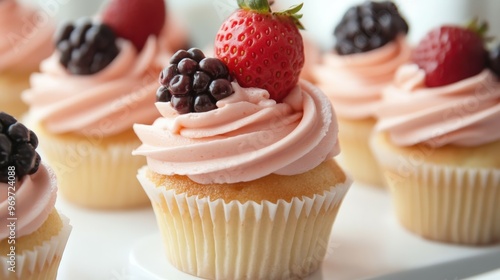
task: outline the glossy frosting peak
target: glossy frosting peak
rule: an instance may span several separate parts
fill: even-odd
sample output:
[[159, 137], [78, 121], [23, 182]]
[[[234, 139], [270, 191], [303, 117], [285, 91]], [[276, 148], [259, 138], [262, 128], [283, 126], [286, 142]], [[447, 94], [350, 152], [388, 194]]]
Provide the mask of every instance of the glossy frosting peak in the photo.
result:
[[120, 53], [106, 68], [93, 75], [74, 75], [68, 72], [59, 62], [59, 53], [55, 52], [52, 56], [42, 62], [41, 67], [41, 73], [34, 73], [31, 78], [31, 88], [23, 93], [23, 100], [29, 104], [32, 115], [36, 116], [50, 132], [59, 134], [70, 132], [84, 134], [97, 130], [104, 136], [114, 135], [131, 128], [134, 123], [150, 123], [159, 116], [154, 106], [156, 90], [158, 86], [157, 78], [160, 70], [168, 61], [168, 56], [158, 44], [156, 37], [151, 36], [139, 54], [129, 41], [118, 39]]
[[0, 71], [29, 72], [37, 70], [40, 62], [45, 58], [49, 56], [53, 49], [53, 45], [52, 40], [55, 27], [50, 16], [42, 10], [38, 10], [22, 5], [18, 1], [10, 0], [0, 1], [0, 39]]
[[475, 146], [499, 140], [500, 136], [500, 84], [497, 77], [490, 70], [486, 69], [474, 76], [446, 86], [430, 88], [425, 87], [425, 72], [412, 63], [401, 67], [398, 71], [394, 84], [386, 89], [384, 93], [384, 100], [378, 110], [379, 123], [376, 128], [379, 131], [387, 131], [393, 144], [404, 146], [408, 146], [421, 143], [434, 147], [438, 147], [449, 144], [460, 146]]
[[5, 183], [0, 182], [0, 240], [6, 239], [9, 235], [9, 230], [8, 226], [10, 222], [8, 218], [16, 218], [15, 222], [16, 226], [16, 238], [28, 235], [37, 230], [45, 221], [53, 209], [55, 204], [57, 191], [55, 174], [43, 164], [41, 164], [38, 171], [32, 175], [26, 176], [20, 181], [15, 183], [15, 216], [9, 215], [8, 189], [9, 185]]
[[149, 167], [155, 172], [166, 175], [186, 175], [194, 181], [202, 184], [215, 183], [233, 183], [253, 180], [271, 174], [291, 175], [303, 173], [317, 166], [326, 159], [339, 154], [337, 139], [338, 128], [334, 112], [326, 96], [308, 82], [301, 81], [280, 104], [269, 98], [269, 93], [263, 89], [251, 88], [241, 88], [237, 83], [233, 83], [235, 93], [229, 97], [217, 102], [217, 109], [208, 112], [179, 115], [168, 103], [155, 103], [162, 116], [151, 125], [135, 125], [134, 128], [143, 145], [134, 151], [134, 155], [142, 155], [147, 157]]
[[323, 56], [323, 61], [314, 69], [315, 77], [319, 87], [326, 93], [332, 102], [339, 117], [350, 119], [362, 119], [374, 116], [376, 108], [381, 98], [382, 90], [391, 83], [399, 66], [405, 63], [410, 59], [411, 51], [405, 36], [400, 36], [395, 40], [377, 49], [368, 52], [348, 55], [339, 55], [335, 53], [328, 53]]

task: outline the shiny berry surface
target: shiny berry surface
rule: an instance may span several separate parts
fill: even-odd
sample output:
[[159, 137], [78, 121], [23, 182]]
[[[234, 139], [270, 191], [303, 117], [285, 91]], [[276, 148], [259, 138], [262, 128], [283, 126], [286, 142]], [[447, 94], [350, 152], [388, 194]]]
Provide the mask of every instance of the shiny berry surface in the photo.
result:
[[346, 12], [334, 31], [334, 35], [336, 40], [335, 49], [338, 54], [343, 55], [365, 52], [379, 48], [392, 41], [400, 34], [406, 34], [408, 31], [408, 24], [400, 14], [395, 4], [389, 1], [377, 2], [371, 1], [367, 1], [362, 4], [352, 7]]
[[36, 135], [22, 124], [18, 123], [16, 119], [4, 112], [0, 112], [0, 182], [6, 183], [10, 181], [8, 170], [14, 168], [15, 179], [19, 181], [26, 175], [34, 174], [38, 170], [41, 159], [39, 155], [35, 150], [38, 145], [38, 139]]
[[412, 56], [412, 60], [426, 73], [425, 82], [427, 87], [436, 87], [448, 85], [476, 75], [486, 68], [487, 64], [487, 52], [485, 48], [483, 39], [480, 35], [473, 31], [464, 27], [451, 25], [436, 28], [427, 33], [414, 49]]
[[77, 75], [87, 75], [94, 74], [100, 71], [110, 64], [119, 52], [116, 42], [116, 37], [111, 28], [104, 24], [94, 23], [89, 20], [82, 19], [77, 21], [73, 24], [68, 24], [62, 27], [56, 38], [56, 45], [60, 55], [60, 63], [71, 73]]
[[233, 94], [234, 94], [228, 69], [223, 62], [215, 58], [207, 58], [200, 49], [193, 48], [188, 50], [179, 50], [170, 58], [170, 65], [162, 70], [159, 77], [160, 86], [157, 91], [156, 97], [158, 102], [170, 102], [171, 106], [180, 114], [206, 112], [217, 108], [216, 102]]

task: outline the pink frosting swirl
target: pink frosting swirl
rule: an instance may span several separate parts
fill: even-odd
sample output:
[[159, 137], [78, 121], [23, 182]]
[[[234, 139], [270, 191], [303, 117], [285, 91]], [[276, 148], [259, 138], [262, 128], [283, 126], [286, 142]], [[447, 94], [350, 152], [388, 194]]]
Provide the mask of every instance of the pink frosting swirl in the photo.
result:
[[342, 56], [335, 53], [328, 53], [323, 56], [323, 61], [314, 69], [316, 81], [319, 87], [323, 89], [333, 103], [336, 111], [339, 116], [347, 119], [362, 119], [374, 116], [377, 106], [380, 101], [383, 88], [389, 85], [392, 81], [398, 67], [408, 61], [411, 55], [411, 50], [404, 36], [400, 36], [395, 40], [378, 49], [363, 53]]
[[50, 55], [53, 49], [53, 45], [52, 40], [55, 26], [47, 13], [20, 4], [13, 0], [4, 0], [0, 2], [0, 36], [3, 40], [0, 40], [0, 71], [13, 71], [18, 72], [35, 71], [42, 60]]
[[139, 54], [129, 41], [119, 39], [120, 54], [106, 68], [93, 75], [72, 75], [58, 62], [60, 53], [56, 52], [41, 63], [41, 73], [34, 73], [31, 78], [31, 88], [23, 93], [23, 100], [30, 105], [30, 112], [42, 122], [47, 130], [57, 134], [70, 132], [84, 134], [97, 130], [105, 136], [117, 134], [131, 128], [134, 123], [150, 123], [159, 116], [154, 106], [156, 90], [158, 86], [158, 74], [162, 67], [167, 64], [169, 56], [159, 45], [156, 37], [151, 36]]
[[0, 240], [7, 238], [10, 230], [8, 226], [10, 222], [7, 218], [18, 218], [15, 220], [16, 228], [16, 237], [18, 238], [30, 234], [38, 229], [45, 221], [53, 209], [56, 201], [56, 195], [57, 189], [55, 176], [53, 172], [43, 164], [41, 164], [38, 171], [34, 174], [29, 176], [25, 176], [21, 181], [16, 182], [15, 191], [15, 216], [9, 215], [8, 192], [12, 191], [9, 184], [4, 183], [0, 183]]
[[376, 131], [387, 131], [393, 144], [401, 146], [408, 146], [421, 143], [434, 147], [439, 147], [448, 144], [460, 146], [476, 146], [495, 141], [500, 140], [500, 84], [498, 78], [487, 68], [477, 75], [446, 86], [431, 88], [425, 87], [425, 72], [413, 64], [408, 64], [401, 67], [396, 75], [394, 84], [384, 91], [384, 99], [377, 112], [379, 121], [376, 127]]
[[217, 109], [208, 112], [179, 115], [172, 108], [169, 103], [155, 103], [163, 117], [158, 119], [151, 125], [135, 125], [134, 130], [143, 143], [133, 154], [146, 156], [149, 168], [158, 173], [168, 175], [186, 175], [194, 181], [202, 184], [215, 183], [233, 183], [257, 179], [273, 173], [284, 175], [300, 174], [314, 168], [326, 159], [339, 154], [337, 135], [338, 130], [336, 118], [330, 103], [320, 90], [305, 81], [301, 81], [280, 104], [269, 98], [269, 93], [263, 89], [251, 88], [242, 88], [234, 82], [235, 93], [229, 97], [217, 102]]

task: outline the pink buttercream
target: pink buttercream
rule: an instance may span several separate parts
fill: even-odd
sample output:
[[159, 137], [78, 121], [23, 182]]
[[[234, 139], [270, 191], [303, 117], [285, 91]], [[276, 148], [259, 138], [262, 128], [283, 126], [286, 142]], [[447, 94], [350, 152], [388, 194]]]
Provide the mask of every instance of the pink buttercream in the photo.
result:
[[411, 50], [404, 36], [400, 36], [395, 40], [378, 49], [363, 53], [348, 55], [341, 55], [331, 52], [324, 55], [322, 63], [314, 69], [316, 81], [319, 87], [323, 89], [333, 103], [338, 116], [348, 119], [361, 119], [375, 116], [375, 111], [381, 98], [382, 89], [391, 83], [398, 67], [408, 61], [411, 55]]
[[194, 181], [202, 184], [215, 183], [233, 183], [257, 179], [273, 173], [284, 175], [300, 174], [314, 168], [326, 159], [339, 154], [337, 138], [338, 127], [334, 112], [328, 100], [321, 91], [306, 81], [301, 81], [280, 104], [269, 98], [269, 93], [263, 89], [251, 88], [242, 88], [236, 83], [232, 83], [236, 93], [216, 103], [218, 109], [207, 112], [178, 115], [167, 102], [155, 104], [163, 117], [158, 119], [151, 125], [135, 125], [134, 130], [143, 143], [133, 154], [146, 156], [149, 168], [158, 173], [168, 175], [186, 175]]
[[[54, 173], [43, 164], [41, 164], [38, 171], [32, 175], [26, 176], [20, 181], [15, 183], [15, 215], [11, 216], [8, 209], [9, 203], [8, 199], [9, 195], [9, 184], [0, 182], [0, 240], [6, 239], [9, 235], [9, 230], [8, 226], [11, 222], [15, 222], [16, 228], [15, 238], [18, 238], [30, 234], [38, 229], [45, 221], [55, 206], [57, 187]], [[7, 220], [10, 218], [16, 218], [16, 220]]]
[[378, 110], [379, 122], [375, 128], [379, 131], [387, 131], [393, 143], [400, 146], [408, 146], [421, 143], [434, 147], [438, 147], [448, 144], [460, 146], [476, 146], [495, 141], [500, 140], [500, 84], [497, 77], [487, 68], [477, 75], [446, 86], [430, 88], [425, 87], [425, 72], [412, 63], [401, 67], [397, 72], [394, 84], [384, 91], [384, 99]]
[[168, 63], [169, 55], [159, 45], [156, 37], [151, 36], [139, 54], [131, 43], [125, 40], [119, 40], [120, 53], [106, 68], [93, 75], [74, 75], [68, 72], [59, 62], [59, 52], [55, 53], [41, 63], [41, 73], [34, 73], [31, 78], [31, 88], [23, 93], [23, 100], [29, 104], [32, 115], [42, 122], [46, 129], [53, 133], [63, 133], [70, 132], [83, 134], [100, 132], [104, 136], [114, 135], [131, 128], [134, 123], [149, 123], [160, 116], [154, 106], [156, 89], [158, 88], [158, 72]]
[[13, 0], [4, 0], [0, 2], [0, 36], [3, 40], [0, 40], [0, 72], [5, 71], [24, 72], [37, 70], [39, 64], [44, 58], [48, 57], [54, 48], [52, 40], [55, 27], [50, 17], [46, 12], [22, 5]]

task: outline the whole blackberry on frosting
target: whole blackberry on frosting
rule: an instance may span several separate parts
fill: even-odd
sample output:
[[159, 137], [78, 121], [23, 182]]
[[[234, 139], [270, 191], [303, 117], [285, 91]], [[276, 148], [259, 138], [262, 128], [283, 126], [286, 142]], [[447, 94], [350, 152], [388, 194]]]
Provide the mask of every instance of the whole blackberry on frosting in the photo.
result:
[[289, 279], [302, 278], [319, 268], [325, 253], [320, 244], [328, 242], [333, 222], [350, 182], [332, 157], [338, 154], [337, 123], [331, 104], [321, 91], [308, 82], [298, 80], [304, 59], [302, 40], [298, 31], [301, 5], [279, 12], [273, 12], [266, 0], [238, 1], [240, 7], [222, 24], [215, 41], [216, 58], [206, 57], [199, 49], [179, 50], [160, 74], [156, 106], [162, 116], [151, 125], [135, 125], [134, 130], [143, 144], [132, 153], [147, 158], [147, 164], [139, 170], [138, 178], [151, 201], [167, 251], [167, 259], [180, 270], [205, 279]]
[[26, 175], [31, 175], [37, 171], [40, 163], [40, 155], [35, 150], [38, 145], [38, 140], [35, 134], [24, 126], [23, 124], [17, 122], [15, 118], [1, 111], [0, 116], [0, 181], [6, 183], [7, 183], [9, 175], [9, 167], [14, 167], [16, 171], [15, 174], [16, 180], [19, 180]]
[[71, 230], [68, 219], [60, 214], [54, 207], [57, 190], [56, 180], [53, 172], [46, 164], [42, 163], [39, 155], [35, 150], [38, 144], [37, 136], [31, 131], [9, 114], [0, 111], [0, 278], [8, 280], [33, 279], [56, 279], [57, 271], [67, 241]]
[[[32, 75], [31, 88], [23, 93], [23, 99], [30, 105], [29, 120], [34, 122], [33, 128], [42, 139], [43, 152], [50, 161], [59, 163], [55, 169], [59, 179], [60, 193], [69, 201], [82, 206], [96, 208], [126, 208], [146, 206], [150, 203], [134, 176], [134, 171], [145, 163], [145, 159], [131, 156], [131, 150], [140, 144], [132, 131], [133, 123], [151, 123], [159, 116], [154, 104], [157, 87], [157, 74], [166, 65], [171, 54], [167, 48], [172, 22], [168, 20], [165, 2], [161, 0], [110, 0], [98, 14], [90, 19], [84, 18], [61, 26], [56, 37], [56, 49], [51, 57], [42, 62], [40, 72]], [[171, 44], [176, 46], [180, 43], [176, 41]], [[102, 168], [102, 166], [113, 166], [113, 168]]]
[[122, 38], [130, 41], [138, 51], [142, 50], [149, 36], [158, 36], [163, 27], [165, 22], [166, 12], [165, 2], [162, 0], [149, 0], [145, 1], [133, 0], [112, 0], [108, 4], [103, 12], [102, 17], [94, 22], [89, 19], [82, 19], [74, 23], [68, 23], [61, 28], [56, 39], [56, 43], [57, 49], [60, 53], [60, 62], [70, 73], [80, 75], [93, 74], [99, 72], [112, 62], [119, 52], [118, 46], [116, 42], [116, 38]]
[[409, 27], [405, 20], [400, 14], [395, 4], [390, 1], [377, 2], [367, 1], [360, 5], [352, 7], [345, 13], [340, 23], [335, 28], [334, 33], [336, 40], [335, 49], [339, 55], [345, 55], [370, 51], [379, 48], [396, 39], [397, 36], [407, 34]]
[[382, 90], [392, 82], [399, 66], [408, 62], [411, 56], [411, 49], [406, 39], [406, 35], [409, 31], [409, 26], [395, 4], [389, 1], [366, 1], [347, 10], [339, 23], [334, 29], [335, 45], [332, 50], [323, 54], [321, 62], [317, 64], [313, 70], [314, 81], [327, 95], [332, 102], [338, 116], [340, 129], [339, 135], [344, 157], [342, 164], [350, 173], [356, 181], [369, 186], [384, 187], [385, 183], [377, 163], [370, 150], [368, 141], [376, 121], [377, 107], [382, 97]]
[[228, 68], [221, 60], [214, 58], [205, 58], [204, 54], [201, 50], [193, 48], [188, 50], [180, 50], [173, 55], [170, 60], [170, 65], [160, 73], [160, 86], [157, 92], [157, 101], [164, 102], [170, 102], [172, 106], [181, 114], [193, 112], [205, 112], [211, 110], [216, 109], [216, 102], [231, 95], [234, 91], [231, 85], [231, 81]]
[[384, 98], [377, 113], [378, 121], [371, 139], [372, 149], [379, 162], [391, 191], [396, 215], [403, 226], [416, 235], [436, 241], [465, 245], [486, 245], [500, 242], [500, 216], [492, 213], [500, 213], [500, 82], [498, 74], [498, 49], [487, 50], [484, 35], [487, 25], [474, 21], [467, 27], [450, 24], [435, 27], [426, 34], [415, 47], [411, 63], [399, 67], [393, 83], [384, 90]]

